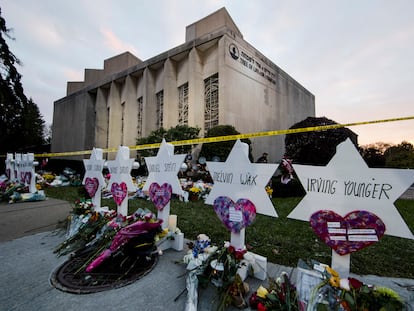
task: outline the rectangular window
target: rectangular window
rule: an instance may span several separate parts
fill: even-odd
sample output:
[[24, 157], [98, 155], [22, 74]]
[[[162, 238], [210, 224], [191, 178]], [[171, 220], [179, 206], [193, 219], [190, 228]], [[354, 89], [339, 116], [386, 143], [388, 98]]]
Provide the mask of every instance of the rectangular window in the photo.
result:
[[178, 124], [181, 125], [188, 125], [188, 83], [184, 84], [178, 88], [179, 93], [178, 114]]
[[142, 138], [143, 132], [143, 98], [142, 96], [138, 98], [137, 102], [138, 106], [137, 125], [137, 138]]
[[164, 96], [163, 91], [161, 91], [156, 94], [156, 117], [157, 117], [156, 121], [156, 125], [157, 129], [163, 127], [163, 114]]
[[124, 134], [125, 122], [125, 102], [122, 102], [121, 105], [121, 111], [122, 109], [121, 116], [121, 145], [124, 145], [124, 138], [125, 132]]
[[206, 132], [213, 127], [219, 125], [219, 78], [217, 73], [204, 80], [204, 100], [205, 104], [204, 113], [204, 128], [205, 132]]

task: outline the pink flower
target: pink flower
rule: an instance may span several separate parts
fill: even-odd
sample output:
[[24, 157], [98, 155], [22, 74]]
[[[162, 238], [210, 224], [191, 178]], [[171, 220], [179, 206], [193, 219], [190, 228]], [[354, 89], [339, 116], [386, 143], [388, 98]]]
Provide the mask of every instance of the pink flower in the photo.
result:
[[250, 296], [249, 300], [249, 304], [251, 308], [256, 309], [257, 309], [257, 306], [259, 302], [258, 301], [258, 297], [256, 292], [255, 292]]

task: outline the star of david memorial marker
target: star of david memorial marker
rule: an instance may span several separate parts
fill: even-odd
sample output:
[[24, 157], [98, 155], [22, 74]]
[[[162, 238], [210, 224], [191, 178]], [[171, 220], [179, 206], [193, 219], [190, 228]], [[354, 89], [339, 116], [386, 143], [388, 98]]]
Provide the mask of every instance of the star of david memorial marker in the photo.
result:
[[103, 167], [105, 161], [103, 158], [103, 152], [101, 148], [93, 148], [90, 159], [84, 159], [85, 174], [82, 183], [92, 200], [94, 210], [98, 212], [101, 208], [101, 191], [104, 185], [105, 181], [102, 173]]
[[16, 181], [16, 177], [15, 162], [14, 158], [12, 153], [7, 153], [5, 164], [6, 170], [6, 175], [9, 180], [9, 181], [13, 182]]
[[[237, 249], [245, 249], [245, 228], [252, 224], [257, 213], [277, 218], [277, 214], [265, 188], [278, 166], [277, 164], [258, 163], [251, 163], [248, 157], [248, 145], [237, 140], [225, 162], [207, 162], [207, 166], [214, 183], [213, 187], [205, 202], [207, 204], [213, 205], [215, 212], [224, 225], [231, 234], [231, 239], [230, 244]], [[266, 267], [267, 259], [255, 254], [249, 253], [248, 257], [251, 258], [249, 263], [253, 268], [255, 277], [264, 280], [266, 277]], [[242, 278], [246, 277], [245, 273], [241, 273]]]
[[396, 208], [394, 203], [401, 195], [414, 181], [414, 170], [403, 169], [369, 168], [349, 138], [348, 139], [337, 146], [336, 153], [325, 167], [293, 164], [293, 166], [306, 192], [305, 196], [302, 200], [288, 216], [288, 218], [309, 221], [313, 230], [332, 250], [332, 267], [344, 278], [348, 277], [350, 264], [350, 254], [375, 243], [385, 234], [410, 239], [414, 239], [413, 235]]
[[130, 174], [134, 160], [129, 158], [130, 151], [128, 147], [124, 146], [120, 146], [117, 153], [115, 160], [111, 161], [107, 161], [109, 171], [111, 175], [108, 185], [114, 200], [117, 205], [117, 212], [124, 216], [128, 216], [128, 192], [132, 192], [135, 191], [135, 187], [133, 183], [132, 178]]
[[175, 234], [177, 219], [177, 215], [170, 215], [170, 201], [172, 193], [182, 196], [183, 192], [181, 185], [178, 178], [178, 173], [187, 154], [174, 155], [174, 145], [167, 143], [163, 138], [158, 151], [157, 156], [145, 158], [149, 174], [144, 186], [142, 190], [148, 193], [151, 200], [154, 204], [158, 211], [158, 218], [163, 220], [162, 225], [163, 229], [169, 228], [169, 229], [173, 235], [173, 239], [168, 241], [164, 240], [161, 245], [163, 249], [170, 248], [177, 250], [182, 250], [184, 242], [184, 234], [182, 233]]

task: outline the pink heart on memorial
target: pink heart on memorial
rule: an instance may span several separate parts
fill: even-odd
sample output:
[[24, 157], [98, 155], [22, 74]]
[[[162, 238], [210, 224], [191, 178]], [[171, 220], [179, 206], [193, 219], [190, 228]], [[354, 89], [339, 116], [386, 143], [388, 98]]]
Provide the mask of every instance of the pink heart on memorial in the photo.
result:
[[345, 255], [359, 250], [378, 242], [380, 238], [384, 235], [386, 228], [382, 220], [376, 215], [367, 211], [354, 211], [347, 214], [343, 217], [332, 211], [328, 210], [322, 210], [313, 214], [310, 218], [310, 223], [313, 230], [320, 239], [337, 253], [340, 255]]
[[238, 233], [244, 228], [250, 225], [254, 221], [256, 214], [256, 209], [254, 204], [250, 200], [246, 199], [239, 199], [236, 203], [230, 198], [225, 196], [221, 196], [216, 198], [214, 202], [214, 210], [219, 218], [228, 230], [234, 233]]
[[84, 187], [87, 192], [91, 198], [95, 196], [96, 193], [99, 186], [99, 181], [96, 177], [92, 178], [88, 177], [85, 180], [85, 182]]
[[157, 209], [157, 210], [161, 211], [167, 205], [171, 198], [172, 192], [172, 187], [169, 183], [165, 183], [161, 186], [157, 183], [155, 182], [150, 185], [149, 190], [149, 195], [151, 200], [154, 204]]
[[122, 182], [120, 184], [116, 183], [112, 183], [111, 189], [111, 193], [115, 202], [118, 206], [121, 205], [121, 204], [126, 197], [127, 195], [127, 187], [126, 183]]

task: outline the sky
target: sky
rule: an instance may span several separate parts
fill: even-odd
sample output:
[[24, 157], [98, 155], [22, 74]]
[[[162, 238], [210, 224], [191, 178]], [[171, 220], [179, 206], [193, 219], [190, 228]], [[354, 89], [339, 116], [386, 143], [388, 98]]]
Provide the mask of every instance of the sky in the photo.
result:
[[[66, 85], [68, 81], [83, 81], [84, 69], [103, 69], [104, 60], [127, 51], [144, 61], [184, 43], [186, 27], [221, 8], [225, 7], [243, 35], [244, 39], [315, 95], [316, 116], [328, 118], [342, 124], [414, 116], [414, 45], [414, 1], [408, 0], [283, 0], [226, 0], [67, 0], [2, 0], [1, 13], [15, 40], [7, 40], [10, 49], [23, 65], [16, 67], [21, 75], [25, 94], [37, 104], [46, 123], [51, 125], [53, 116], [53, 102], [66, 96]], [[357, 134], [360, 145], [381, 142], [396, 144], [406, 141], [414, 143], [414, 120], [349, 127]]]

